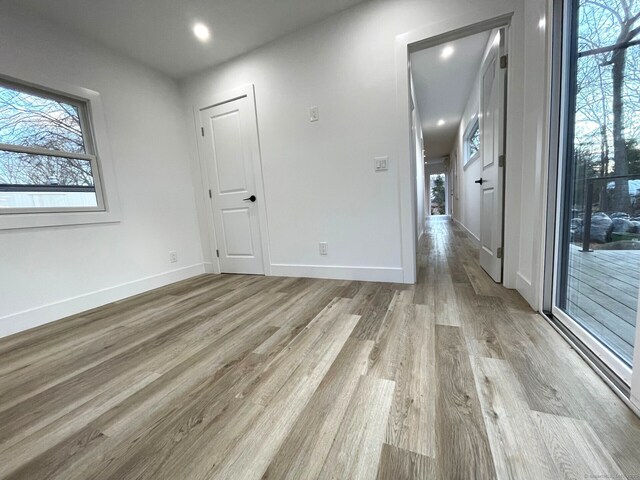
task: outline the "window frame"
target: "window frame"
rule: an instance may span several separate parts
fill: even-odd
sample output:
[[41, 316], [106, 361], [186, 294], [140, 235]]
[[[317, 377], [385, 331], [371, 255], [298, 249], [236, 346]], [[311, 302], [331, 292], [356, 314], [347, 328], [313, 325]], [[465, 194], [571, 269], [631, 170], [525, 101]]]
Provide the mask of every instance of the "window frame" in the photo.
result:
[[117, 190], [114, 167], [111, 157], [105, 118], [100, 93], [89, 89], [56, 81], [32, 72], [16, 75], [0, 74], [0, 83], [11, 88], [69, 104], [78, 108], [81, 127], [85, 144], [85, 153], [76, 153], [56, 151], [38, 147], [24, 147], [7, 144], [0, 144], [0, 149], [17, 152], [57, 157], [76, 158], [89, 161], [91, 165], [97, 206], [93, 207], [12, 208], [0, 210], [0, 230], [105, 223], [115, 223], [120, 221], [120, 204]]
[[468, 125], [463, 138], [464, 152], [464, 165], [465, 167], [480, 157], [481, 144], [475, 154], [471, 155], [470, 150], [471, 145], [470, 141], [473, 135], [476, 131], [480, 134], [481, 132], [480, 127], [480, 123], [477, 113]]

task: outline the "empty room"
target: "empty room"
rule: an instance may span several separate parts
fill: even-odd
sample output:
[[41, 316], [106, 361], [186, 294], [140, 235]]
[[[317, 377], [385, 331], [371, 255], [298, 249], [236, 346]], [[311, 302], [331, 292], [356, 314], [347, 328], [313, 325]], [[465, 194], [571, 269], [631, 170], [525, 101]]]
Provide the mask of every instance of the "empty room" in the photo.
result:
[[265, 479], [531, 479], [640, 478], [640, 73], [640, 0], [233, 0], [0, 0], [0, 479], [150, 479], [154, 480]]

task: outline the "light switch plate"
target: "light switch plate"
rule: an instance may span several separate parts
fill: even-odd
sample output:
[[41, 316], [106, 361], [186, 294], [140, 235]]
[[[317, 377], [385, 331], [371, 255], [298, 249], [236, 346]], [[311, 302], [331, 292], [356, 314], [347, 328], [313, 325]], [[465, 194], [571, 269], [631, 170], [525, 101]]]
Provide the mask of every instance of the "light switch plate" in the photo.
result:
[[389, 160], [387, 156], [380, 156], [374, 158], [374, 169], [376, 172], [381, 171], [387, 171], [389, 166]]
[[315, 106], [310, 108], [310, 122], [315, 122], [319, 121], [319, 110], [317, 106]]

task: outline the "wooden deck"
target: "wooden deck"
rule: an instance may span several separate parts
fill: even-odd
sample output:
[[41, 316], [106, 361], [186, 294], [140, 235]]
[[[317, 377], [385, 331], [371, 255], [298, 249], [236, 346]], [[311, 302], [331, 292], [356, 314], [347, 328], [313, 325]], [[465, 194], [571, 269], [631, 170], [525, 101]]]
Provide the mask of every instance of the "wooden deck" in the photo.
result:
[[567, 311], [602, 340], [618, 355], [628, 363], [632, 361], [638, 299], [638, 291], [640, 283], [640, 251], [628, 250], [598, 250], [584, 254], [576, 245], [571, 245], [569, 268], [569, 288], [567, 298]]

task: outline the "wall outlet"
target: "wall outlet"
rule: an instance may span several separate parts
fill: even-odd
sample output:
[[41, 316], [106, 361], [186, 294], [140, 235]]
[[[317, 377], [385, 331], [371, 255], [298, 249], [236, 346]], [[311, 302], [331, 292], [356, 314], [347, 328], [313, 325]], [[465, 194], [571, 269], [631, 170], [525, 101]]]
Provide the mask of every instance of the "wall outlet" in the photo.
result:
[[178, 260], [176, 251], [170, 251], [169, 253], [169, 257], [170, 263], [177, 263]]
[[378, 157], [374, 157], [374, 169], [376, 172], [381, 171], [387, 171], [389, 167], [389, 160], [387, 156], [382, 156]]
[[315, 106], [310, 108], [310, 122], [315, 122], [319, 121], [319, 110], [317, 106]]
[[328, 255], [328, 243], [326, 242], [320, 242], [319, 245], [319, 251], [320, 255]]

